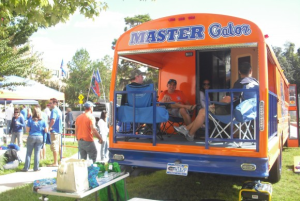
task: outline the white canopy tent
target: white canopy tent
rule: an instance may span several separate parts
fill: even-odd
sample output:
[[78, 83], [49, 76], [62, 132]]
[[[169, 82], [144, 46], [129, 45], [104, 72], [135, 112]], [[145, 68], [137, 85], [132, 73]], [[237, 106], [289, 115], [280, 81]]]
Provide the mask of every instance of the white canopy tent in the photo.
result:
[[[17, 76], [4, 76], [4, 81], [0, 82], [0, 101], [5, 99], [8, 100], [19, 100], [23, 99], [40, 100], [49, 100], [52, 98], [56, 98], [56, 99], [64, 101], [65, 100], [64, 93], [58, 91], [35, 81], [26, 78], [22, 78]], [[1, 85], [2, 86], [6, 84], [10, 84], [13, 83], [25, 83], [25, 85], [23, 86], [19, 86], [7, 87], [1, 88]]]
[[[23, 100], [27, 99], [36, 100], [50, 100], [51, 98], [55, 98], [58, 100], [63, 101], [63, 114], [65, 114], [65, 98], [64, 93], [60, 92], [56, 90], [46, 86], [38, 82], [29, 79], [16, 76], [12, 75], [13, 76], [4, 76], [4, 80], [0, 82], [0, 100], [4, 100], [6, 106], [6, 101], [13, 100]], [[7, 84], [11, 84], [14, 83], [23, 83], [26, 85], [6, 87], [2, 87], [2, 86]], [[64, 134], [65, 132], [65, 127], [63, 132]]]

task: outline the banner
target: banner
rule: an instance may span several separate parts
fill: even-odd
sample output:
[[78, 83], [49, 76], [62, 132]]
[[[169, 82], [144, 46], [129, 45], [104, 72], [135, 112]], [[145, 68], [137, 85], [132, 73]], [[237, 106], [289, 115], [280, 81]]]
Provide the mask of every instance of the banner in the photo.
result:
[[100, 97], [100, 86], [99, 86], [101, 82], [100, 74], [98, 68], [97, 71], [94, 71], [93, 74], [91, 82], [91, 88], [96, 96]]

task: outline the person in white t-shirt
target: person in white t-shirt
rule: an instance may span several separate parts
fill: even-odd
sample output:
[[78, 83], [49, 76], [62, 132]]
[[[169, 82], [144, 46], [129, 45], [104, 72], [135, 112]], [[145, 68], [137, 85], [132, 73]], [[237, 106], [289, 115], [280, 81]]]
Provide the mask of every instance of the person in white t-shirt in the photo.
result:
[[109, 131], [106, 119], [107, 119], [107, 113], [106, 111], [102, 111], [101, 113], [100, 120], [98, 122], [98, 128], [99, 126], [101, 137], [102, 135], [103, 143], [101, 144], [100, 153], [100, 161], [108, 159], [108, 135]]
[[12, 119], [14, 115], [14, 108], [12, 102], [7, 108], [5, 111], [5, 115], [6, 123], [7, 127], [6, 134], [9, 134], [10, 127], [12, 120]]

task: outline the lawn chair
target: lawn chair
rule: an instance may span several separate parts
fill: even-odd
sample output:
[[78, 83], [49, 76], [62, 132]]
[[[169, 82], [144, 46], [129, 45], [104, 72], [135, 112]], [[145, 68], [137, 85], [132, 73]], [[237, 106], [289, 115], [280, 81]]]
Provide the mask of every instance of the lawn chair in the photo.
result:
[[[233, 101], [233, 94], [237, 91], [242, 91], [241, 102], [238, 100], [232, 103], [211, 102], [215, 105], [221, 107], [229, 107], [229, 114], [223, 115], [209, 111], [208, 114], [209, 119], [211, 119], [214, 125], [214, 129], [209, 136], [209, 138], [222, 138], [233, 139], [234, 135], [238, 134], [238, 139], [243, 140], [255, 140], [255, 132], [253, 135], [251, 131], [257, 131], [256, 130], [257, 103], [258, 84], [250, 84], [250, 87], [245, 85], [243, 89], [233, 89], [229, 90]], [[241, 147], [242, 143], [238, 143], [234, 142], [238, 147]]]
[[[131, 135], [135, 135], [138, 139], [138, 135], [152, 135], [156, 134], [156, 130], [153, 125], [155, 124], [159, 131], [160, 123], [168, 121], [169, 116], [168, 112], [165, 108], [156, 106], [156, 93], [153, 89], [153, 84], [149, 84], [145, 85], [137, 86], [127, 85], [126, 88], [128, 103], [128, 105], [121, 106], [117, 108], [117, 119], [118, 121], [126, 124], [126, 133]], [[130, 127], [129, 128], [128, 123], [130, 123]]]

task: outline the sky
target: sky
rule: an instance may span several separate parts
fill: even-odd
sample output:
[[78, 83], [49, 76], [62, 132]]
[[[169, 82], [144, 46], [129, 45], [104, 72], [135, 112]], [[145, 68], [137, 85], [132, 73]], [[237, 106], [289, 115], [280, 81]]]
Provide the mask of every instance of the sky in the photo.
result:
[[59, 69], [63, 58], [64, 65], [71, 61], [76, 51], [83, 48], [88, 51], [92, 60], [103, 59], [106, 54], [113, 57], [112, 42], [115, 38], [117, 39], [124, 31], [125, 23], [124, 18], [142, 14], [149, 14], [151, 19], [155, 19], [172, 15], [188, 13], [206, 13], [223, 14], [246, 19], [256, 23], [264, 33], [269, 35], [267, 41], [270, 45], [275, 46], [284, 47], [284, 43], [288, 42], [292, 42], [296, 45], [296, 49], [300, 47], [300, 0], [252, 0], [248, 1], [238, 0], [215, 0], [211, 1], [197, 0], [157, 0], [153, 1], [149, 0], [105, 0], [109, 8], [93, 20], [86, 18], [77, 12], [65, 23], [60, 23], [53, 27], [45, 29], [41, 29], [31, 36], [30, 41], [34, 52], [41, 52], [43, 61], [45, 67], [51, 69]]

